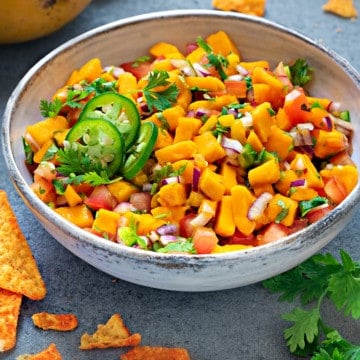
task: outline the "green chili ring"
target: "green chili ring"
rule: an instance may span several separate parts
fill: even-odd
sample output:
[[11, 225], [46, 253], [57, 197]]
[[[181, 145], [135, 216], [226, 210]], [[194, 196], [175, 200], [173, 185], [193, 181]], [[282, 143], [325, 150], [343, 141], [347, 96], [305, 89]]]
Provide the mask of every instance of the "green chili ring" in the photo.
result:
[[158, 133], [158, 127], [154, 123], [150, 122], [146, 122], [141, 124], [138, 138], [133, 146], [130, 150], [128, 156], [125, 161], [121, 169], [121, 172], [124, 178], [129, 180], [135, 177], [140, 171], [144, 166], [147, 161], [150, 157], [157, 139]]
[[125, 154], [124, 143], [122, 136], [116, 127], [109, 121], [102, 119], [85, 119], [87, 120], [78, 121], [69, 132], [66, 137], [66, 141], [68, 141], [70, 146], [78, 151], [79, 155], [91, 162], [95, 169], [107, 169], [109, 176], [111, 176], [118, 172], [123, 163]]
[[133, 101], [128, 98], [127, 97], [114, 92], [107, 92], [98, 95], [91, 99], [84, 107], [79, 117], [79, 122], [88, 119], [102, 119], [110, 121], [117, 127], [124, 139], [125, 150], [127, 150], [134, 144], [137, 137], [140, 125], [140, 115], [136, 106]]

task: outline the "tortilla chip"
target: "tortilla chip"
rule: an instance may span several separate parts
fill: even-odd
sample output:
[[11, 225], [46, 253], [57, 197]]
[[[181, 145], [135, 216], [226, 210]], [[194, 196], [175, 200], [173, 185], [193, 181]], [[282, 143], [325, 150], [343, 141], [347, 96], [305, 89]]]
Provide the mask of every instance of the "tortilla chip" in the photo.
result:
[[17, 357], [16, 360], [62, 360], [62, 357], [55, 344], [53, 343], [51, 344], [50, 344], [48, 348], [45, 349], [39, 353], [35, 354], [24, 354]]
[[322, 9], [325, 11], [333, 13], [342, 17], [349, 18], [357, 17], [357, 11], [354, 4], [353, 0], [330, 0], [325, 4], [323, 5]]
[[78, 325], [78, 319], [76, 315], [72, 314], [53, 314], [45, 312], [41, 312], [32, 315], [32, 318], [34, 325], [44, 330], [68, 331], [74, 330]]
[[214, 8], [225, 11], [233, 11], [251, 15], [259, 16], [263, 16], [265, 11], [266, 0], [213, 0], [212, 5]]
[[0, 289], [0, 350], [1, 352], [10, 350], [14, 347], [16, 343], [17, 327], [20, 310], [22, 299], [22, 295], [17, 293], [12, 292], [4, 289]]
[[131, 334], [127, 327], [125, 325], [120, 315], [114, 313], [105, 325], [99, 324], [96, 331], [92, 336], [86, 333], [82, 335], [80, 343], [80, 349], [85, 350], [98, 348], [102, 348], [134, 346], [139, 345], [141, 341], [141, 335], [137, 333]]
[[44, 298], [46, 294], [46, 287], [26, 239], [21, 230], [6, 195], [5, 191], [0, 190], [0, 288], [19, 293], [33, 300], [40, 300]]
[[187, 350], [183, 348], [173, 348], [161, 347], [143, 346], [139, 346], [141, 347], [136, 347], [124, 354], [120, 356], [120, 360], [190, 360], [190, 356]]

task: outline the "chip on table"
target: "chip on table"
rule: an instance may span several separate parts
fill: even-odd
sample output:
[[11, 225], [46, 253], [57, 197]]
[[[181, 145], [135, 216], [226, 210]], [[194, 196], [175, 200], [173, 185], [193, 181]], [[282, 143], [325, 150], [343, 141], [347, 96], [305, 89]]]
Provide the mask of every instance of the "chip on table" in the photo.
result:
[[225, 11], [233, 11], [251, 15], [260, 16], [264, 16], [266, 0], [212, 0], [212, 6], [217, 9]]
[[146, 346], [139, 346], [132, 349], [126, 353], [121, 355], [119, 360], [190, 360], [190, 356], [188, 352], [185, 348], [172, 348], [168, 347]]
[[345, 18], [352, 18], [357, 17], [357, 11], [355, 6], [353, 0], [330, 0], [325, 4], [322, 6], [323, 10], [327, 12], [330, 12]]
[[118, 347], [135, 346], [139, 345], [141, 341], [141, 335], [137, 333], [131, 334], [129, 330], [125, 325], [122, 318], [119, 314], [113, 314], [105, 325], [102, 324], [98, 325], [97, 330], [91, 335], [86, 333], [82, 335], [80, 342], [80, 350], [87, 350], [99, 348], [114, 348]]
[[78, 325], [78, 319], [76, 315], [72, 314], [56, 314], [45, 312], [40, 312], [32, 315], [32, 318], [34, 325], [44, 330], [68, 331], [74, 330]]
[[46, 286], [38, 268], [37, 264], [30, 247], [20, 227], [8, 200], [6, 192], [0, 189], [0, 288], [6, 289], [13, 292], [21, 294], [33, 300], [40, 300], [44, 298], [46, 294]]
[[0, 352], [8, 351], [14, 347], [16, 343], [17, 333], [17, 329], [18, 321], [22, 299], [22, 295], [17, 293], [12, 292], [4, 289], [0, 289]]
[[26, 354], [20, 355], [15, 359], [18, 360], [62, 360], [62, 357], [59, 351], [54, 343], [51, 343], [47, 348], [38, 353], [34, 354]]

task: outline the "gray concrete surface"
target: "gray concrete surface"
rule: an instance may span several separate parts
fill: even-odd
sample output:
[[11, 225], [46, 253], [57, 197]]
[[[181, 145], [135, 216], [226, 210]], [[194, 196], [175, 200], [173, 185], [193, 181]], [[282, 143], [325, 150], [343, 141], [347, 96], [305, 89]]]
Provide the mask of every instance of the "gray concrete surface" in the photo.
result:
[[[287, 351], [283, 337], [283, 330], [288, 324], [281, 319], [281, 314], [292, 309], [292, 304], [277, 302], [277, 295], [271, 295], [259, 284], [221, 292], [203, 293], [186, 293], [162, 291], [143, 287], [117, 280], [91, 267], [68, 252], [41, 228], [15, 191], [4, 171], [4, 159], [0, 154], [0, 188], [6, 190], [24, 232], [32, 248], [48, 288], [48, 294], [43, 301], [36, 302], [25, 299], [22, 305], [17, 344], [13, 351], [0, 355], [0, 359], [15, 359], [19, 354], [37, 352], [55, 341], [65, 360], [87, 360], [118, 359], [123, 350], [115, 349], [86, 352], [78, 350], [80, 335], [85, 332], [93, 332], [97, 324], [105, 322], [112, 313], [120, 312], [131, 331], [142, 333], [144, 345], [182, 346], [188, 349], [193, 359], [202, 360], [274, 359], [278, 360], [297, 359]], [[152, 2], [141, 0], [93, 0], [92, 4], [73, 22], [49, 37], [22, 44], [0, 46], [0, 115], [3, 113], [7, 99], [19, 80], [34, 63], [61, 43], [86, 30], [117, 19], [158, 10], [199, 8], [211, 9], [211, 0], [161, 0]], [[323, 12], [321, 7], [326, 0], [268, 0], [265, 17], [301, 32], [321, 42], [347, 59], [356, 69], [360, 71], [359, 42], [360, 20], [347, 20]], [[30, 318], [33, 312], [46, 311], [53, 312], [75, 312], [80, 320], [78, 329], [70, 333], [46, 332], [34, 328]], [[339, 236], [323, 250], [337, 255], [340, 248], [345, 248], [355, 259], [360, 260], [360, 210], [354, 219]], [[326, 303], [323, 315], [330, 325], [336, 326], [344, 336], [359, 344], [360, 323], [344, 318], [336, 312], [330, 304]], [[360, 11], [360, 1], [356, 0], [355, 4]]]

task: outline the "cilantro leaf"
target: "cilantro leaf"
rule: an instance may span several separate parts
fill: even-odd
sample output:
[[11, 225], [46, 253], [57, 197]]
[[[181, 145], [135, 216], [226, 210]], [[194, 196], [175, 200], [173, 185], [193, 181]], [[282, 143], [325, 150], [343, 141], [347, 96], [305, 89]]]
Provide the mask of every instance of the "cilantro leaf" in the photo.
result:
[[[149, 73], [148, 81], [147, 85], [143, 89], [143, 93], [150, 111], [152, 111], [155, 109], [162, 111], [172, 106], [176, 102], [179, 90], [175, 84], [168, 81], [169, 75], [167, 71], [161, 70], [155, 70]], [[156, 90], [156, 88], [161, 86], [165, 86], [166, 88], [162, 90]]]
[[352, 317], [356, 319], [360, 318], [360, 267], [356, 265], [349, 256], [349, 255], [342, 251], [341, 254], [343, 264], [343, 268], [330, 276], [328, 288], [330, 294], [330, 298], [334, 303], [338, 311], [339, 310], [343, 309], [345, 315], [352, 315]]
[[216, 69], [220, 76], [222, 80], [224, 80], [228, 77], [224, 69], [229, 65], [229, 62], [226, 57], [220, 54], [216, 54], [214, 53], [212, 48], [203, 38], [199, 36], [197, 39], [197, 42], [198, 46], [202, 48], [207, 54], [207, 58], [209, 62], [209, 66], [214, 66], [215, 70]]
[[63, 105], [60, 99], [59, 98], [55, 98], [53, 101], [41, 100], [40, 101], [40, 111], [42, 116], [45, 117], [54, 117], [58, 115]]
[[[304, 310], [298, 307], [291, 312], [283, 315], [284, 319], [295, 323], [284, 332], [290, 351], [301, 356], [313, 354], [312, 360], [340, 359], [347, 360], [357, 360], [360, 355], [360, 346], [353, 345], [341, 337], [337, 331], [326, 326], [320, 314], [321, 304], [325, 298], [330, 299], [338, 311], [342, 310], [345, 315], [350, 315], [355, 319], [360, 318], [360, 263], [353, 260], [344, 250], [340, 250], [341, 263], [332, 254], [317, 254], [293, 269], [263, 282], [264, 287], [268, 289], [273, 293], [283, 293], [279, 298], [280, 302], [284, 300], [293, 301], [299, 297], [303, 305], [317, 300], [316, 307], [310, 310]], [[319, 343], [320, 335], [325, 335], [326, 339]]]
[[306, 311], [300, 308], [294, 308], [292, 311], [283, 315], [283, 319], [289, 321], [294, 322], [294, 325], [289, 328], [285, 330], [284, 335], [291, 352], [295, 352], [298, 348], [300, 349], [304, 349], [307, 343], [312, 343], [318, 336], [319, 332], [319, 328], [320, 314], [318, 308], [316, 308]]
[[307, 84], [312, 78], [311, 73], [314, 70], [306, 63], [308, 62], [304, 59], [297, 59], [293, 65], [289, 66], [290, 76], [292, 83], [295, 85], [303, 86]]
[[156, 249], [157, 252], [166, 253], [177, 252], [181, 252], [193, 254], [196, 254], [196, 250], [194, 249], [192, 241], [189, 239], [184, 239], [186, 240], [181, 240], [168, 243], [166, 246]]

